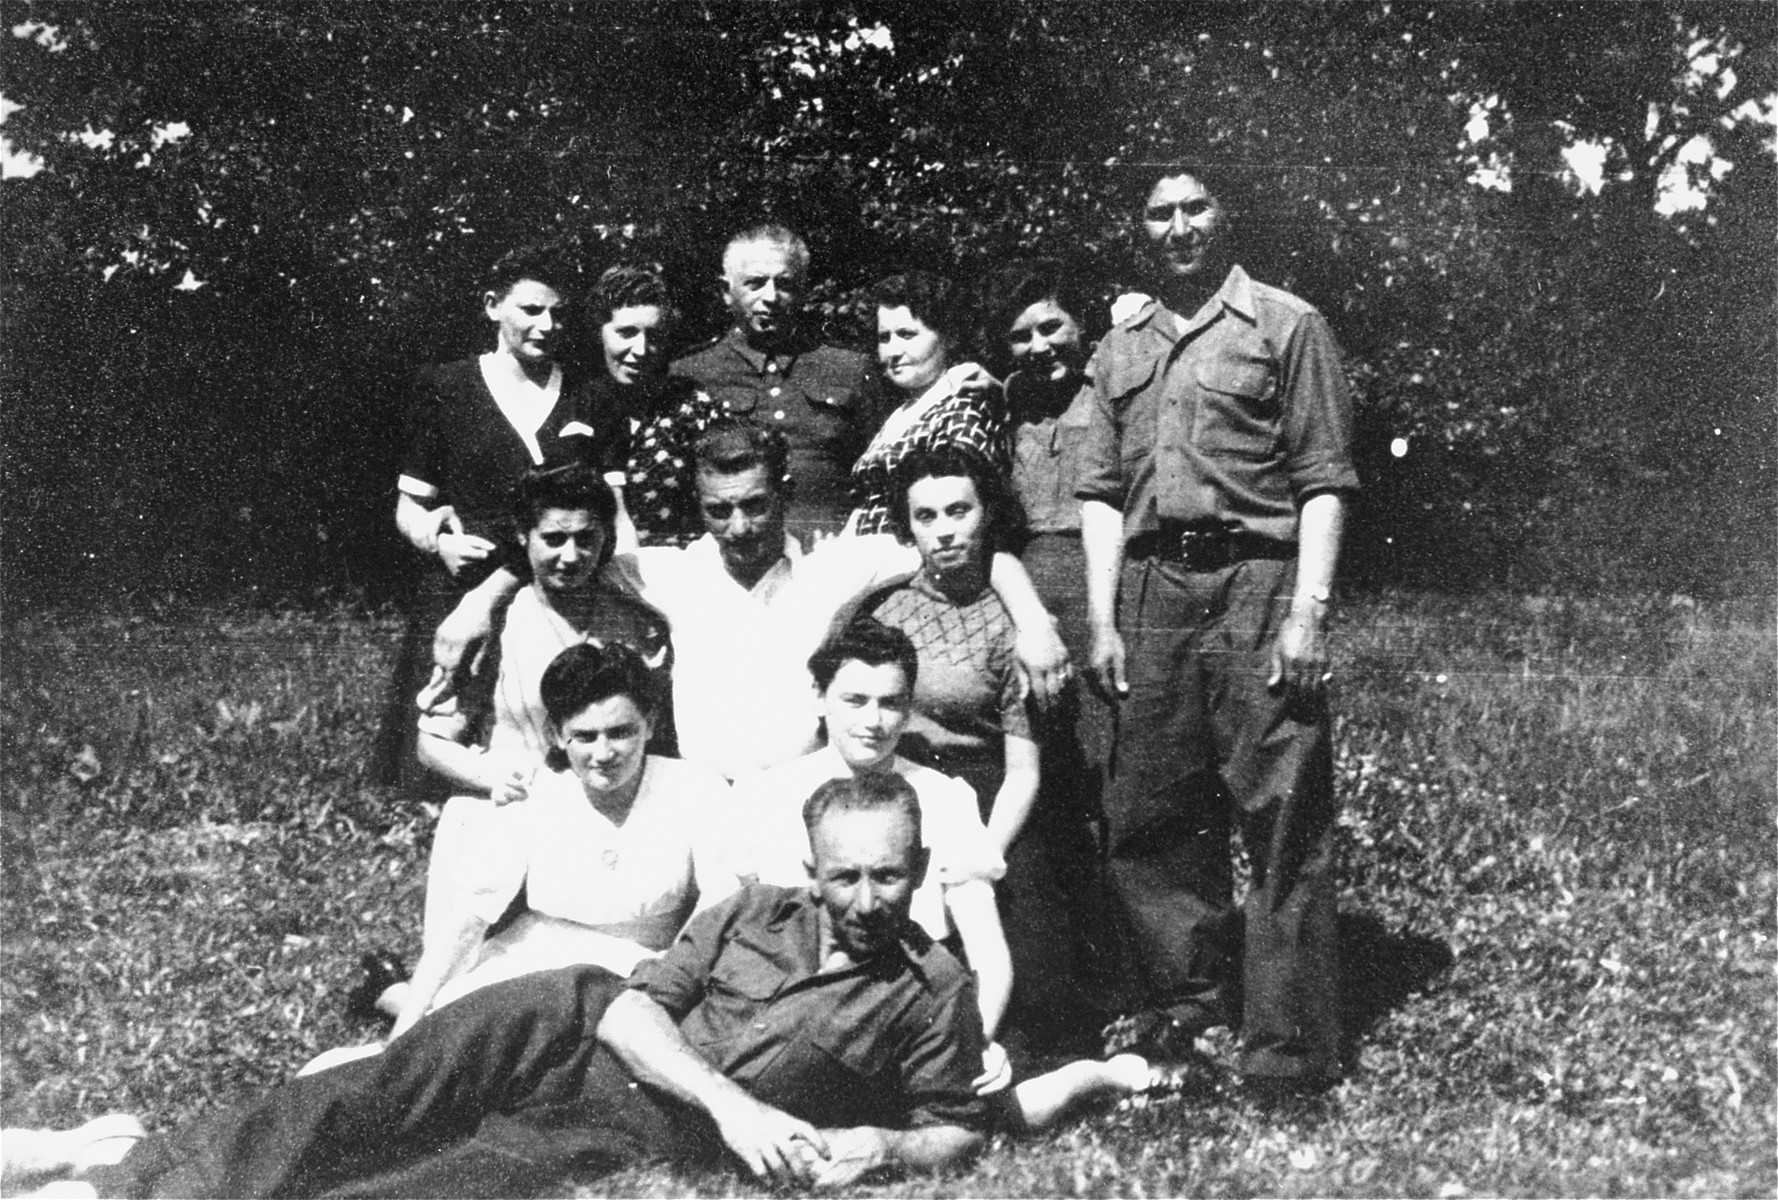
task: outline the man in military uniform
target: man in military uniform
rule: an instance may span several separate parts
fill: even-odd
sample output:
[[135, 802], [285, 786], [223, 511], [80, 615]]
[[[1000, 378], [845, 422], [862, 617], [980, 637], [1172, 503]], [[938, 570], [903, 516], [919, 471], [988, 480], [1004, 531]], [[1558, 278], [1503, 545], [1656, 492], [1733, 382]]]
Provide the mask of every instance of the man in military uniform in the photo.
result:
[[[1358, 486], [1351, 459], [1351, 408], [1337, 347], [1322, 315], [1299, 298], [1251, 279], [1228, 252], [1228, 209], [1202, 165], [1167, 167], [1146, 194], [1141, 217], [1156, 271], [1155, 292], [1097, 347], [1094, 397], [1079, 483], [1095, 678], [1120, 709], [1105, 807], [1110, 880], [1129, 925], [1144, 995], [1129, 1025], [1150, 1056], [1189, 1052], [1194, 1036], [1216, 1025], [1239, 1026], [1242, 1082], [1264, 1097], [1328, 1084], [1339, 1071], [1339, 998], [1335, 921], [1334, 834], [1325, 629], [1347, 495]], [[1237, 928], [1230, 838], [1238, 830], [1253, 869]]]
[[730, 241], [723, 256], [722, 288], [734, 322], [727, 334], [673, 362], [670, 373], [693, 380], [731, 412], [780, 431], [790, 445], [790, 478], [796, 481], [787, 516], [787, 530], [805, 544], [813, 532], [839, 532], [852, 506], [848, 472], [869, 438], [861, 394], [870, 376], [870, 360], [863, 354], [818, 342], [798, 327], [798, 312], [806, 281], [809, 253], [803, 238], [784, 226], [766, 223], [743, 230]]

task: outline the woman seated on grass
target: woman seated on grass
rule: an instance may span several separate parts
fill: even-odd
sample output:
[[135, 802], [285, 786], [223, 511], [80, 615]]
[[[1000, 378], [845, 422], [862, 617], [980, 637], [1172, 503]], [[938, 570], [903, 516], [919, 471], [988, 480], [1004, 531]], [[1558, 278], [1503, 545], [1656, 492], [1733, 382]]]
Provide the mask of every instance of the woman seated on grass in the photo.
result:
[[806, 881], [811, 850], [801, 815], [803, 803], [822, 782], [858, 773], [893, 772], [909, 782], [920, 801], [923, 841], [932, 854], [926, 880], [914, 894], [911, 916], [926, 934], [951, 946], [976, 974], [983, 1029], [990, 1042], [976, 1087], [982, 1094], [1005, 1092], [1000, 1119], [1012, 1131], [1043, 1129], [1091, 1098], [1175, 1089], [1181, 1084], [1178, 1074], [1154, 1070], [1140, 1055], [1120, 1055], [1108, 1061], [1075, 1061], [1006, 1090], [1012, 1073], [1004, 1051], [992, 1041], [1012, 988], [1012, 968], [995, 905], [993, 883], [1004, 867], [979, 818], [974, 795], [968, 784], [898, 756], [896, 747], [910, 719], [918, 667], [915, 648], [904, 632], [863, 616], [826, 642], [809, 661], [828, 742], [822, 750], [736, 781], [731, 804], [735, 833], [723, 873], [790, 887]]
[[[707, 904], [734, 891], [735, 880], [712, 871], [710, 846], [694, 844], [713, 831], [728, 802], [729, 788], [718, 774], [690, 763], [645, 753], [661, 703], [660, 680], [636, 652], [618, 642], [602, 648], [585, 642], [562, 651], [542, 674], [539, 695], [553, 734], [552, 750], [521, 804], [466, 806], [463, 820], [441, 824], [434, 846], [428, 898], [429, 943], [391, 1036], [397, 1036], [428, 1010], [489, 982], [537, 969], [590, 962], [625, 977], [640, 959], [665, 949], [698, 903]], [[443, 863], [453, 868], [449, 878], [437, 869]]]
[[[648, 755], [645, 750], [660, 699], [656, 675], [628, 646], [580, 644], [563, 651], [544, 672], [539, 691], [552, 730], [553, 752], [521, 803], [467, 805], [459, 820], [440, 825], [427, 896], [428, 944], [390, 1036], [400, 1036], [426, 1013], [489, 983], [544, 969], [587, 963], [626, 977], [639, 961], [666, 948], [693, 911], [733, 892], [736, 880], [713, 869], [711, 843], [727, 805], [729, 786], [715, 773], [679, 760]], [[332, 1052], [308, 1064], [304, 1074], [375, 1051], [375, 1046]]]
[[461, 795], [488, 796], [501, 803], [523, 798], [525, 781], [552, 749], [552, 734], [540, 700], [539, 679], [561, 650], [584, 641], [625, 644], [640, 653], [651, 667], [664, 670], [671, 660], [667, 623], [660, 615], [634, 599], [602, 585], [598, 573], [613, 554], [617, 506], [609, 486], [591, 469], [571, 467], [525, 474], [516, 491], [513, 516], [517, 542], [532, 579], [511, 601], [493, 656], [449, 674], [437, 668], [417, 701], [420, 711], [417, 752], [421, 762], [451, 782]]
[[[401, 1018], [403, 1029], [426, 1010], [430, 995], [446, 981], [446, 964], [457, 951], [444, 931], [446, 904], [460, 875], [470, 870], [479, 851], [475, 831], [489, 819], [485, 809], [525, 799], [530, 782], [555, 746], [555, 730], [541, 696], [540, 680], [559, 653], [581, 643], [629, 646], [649, 667], [664, 668], [670, 657], [666, 622], [642, 603], [600, 585], [599, 569], [610, 557], [616, 501], [602, 479], [589, 469], [573, 468], [561, 472], [532, 472], [522, 480], [514, 512], [532, 581], [513, 598], [489, 658], [451, 675], [439, 670], [419, 698], [420, 760], [451, 782], [458, 794], [444, 806], [431, 857], [421, 960], [413, 987], [406, 986], [403, 966], [386, 952], [366, 955], [367, 978], [354, 990], [351, 1008], [362, 1016], [376, 1011]], [[663, 753], [672, 739], [656, 736], [652, 749]]]

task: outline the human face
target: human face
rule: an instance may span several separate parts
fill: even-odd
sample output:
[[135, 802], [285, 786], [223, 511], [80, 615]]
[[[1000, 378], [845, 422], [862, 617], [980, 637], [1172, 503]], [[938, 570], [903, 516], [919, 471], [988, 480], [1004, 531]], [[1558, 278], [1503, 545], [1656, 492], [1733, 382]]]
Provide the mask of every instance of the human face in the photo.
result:
[[855, 961], [867, 960], [892, 950], [907, 930], [913, 896], [925, 875], [926, 851], [917, 845], [913, 825], [903, 813], [894, 810], [834, 808], [825, 813], [811, 833], [812, 862], [808, 865], [812, 891], [825, 916], [835, 946]]
[[875, 665], [849, 659], [840, 665], [827, 689], [821, 695], [821, 711], [826, 723], [828, 743], [854, 770], [869, 770], [890, 760], [911, 716], [911, 690], [902, 667], [894, 663]]
[[724, 275], [725, 297], [736, 324], [751, 338], [769, 342], [786, 334], [795, 317], [802, 290], [803, 280], [785, 248], [768, 243], [744, 243], [731, 248], [726, 255]]
[[552, 287], [536, 280], [524, 279], [516, 283], [502, 297], [491, 291], [484, 294], [484, 307], [487, 318], [497, 326], [499, 349], [525, 365], [544, 365], [553, 362], [557, 337], [563, 323], [565, 304], [561, 295]]
[[607, 532], [589, 510], [551, 508], [543, 511], [535, 524], [526, 534], [525, 546], [533, 577], [541, 590], [552, 595], [584, 590], [592, 584], [607, 541]]
[[1148, 197], [1143, 214], [1143, 226], [1159, 264], [1175, 279], [1202, 283], [1218, 266], [1226, 228], [1226, 213], [1217, 198], [1194, 176], [1183, 174], [1158, 180]]
[[705, 528], [716, 540], [725, 565], [731, 575], [752, 584], [784, 554], [785, 507], [782, 493], [763, 465], [735, 474], [721, 474], [700, 470], [697, 475], [698, 503]]
[[912, 393], [922, 392], [938, 379], [948, 367], [948, 350], [939, 334], [913, 315], [906, 306], [878, 309], [878, 358], [889, 381], [902, 390]]
[[595, 702], [563, 722], [557, 734], [557, 744], [567, 756], [571, 770], [589, 795], [605, 795], [622, 791], [637, 782], [645, 764], [645, 748], [651, 733], [651, 722], [633, 699], [625, 694]]
[[614, 381], [623, 386], [630, 386], [641, 380], [658, 374], [664, 362], [664, 315], [660, 307], [651, 305], [625, 306], [614, 310], [600, 331], [606, 369]]
[[965, 475], [917, 479], [908, 487], [908, 512], [910, 533], [929, 574], [942, 577], [978, 569], [985, 559], [984, 510], [974, 481]]
[[1051, 298], [1032, 303], [1016, 317], [1006, 335], [1007, 347], [1014, 367], [1036, 381], [1059, 385], [1080, 374], [1082, 359], [1082, 337], [1079, 325], [1071, 315]]

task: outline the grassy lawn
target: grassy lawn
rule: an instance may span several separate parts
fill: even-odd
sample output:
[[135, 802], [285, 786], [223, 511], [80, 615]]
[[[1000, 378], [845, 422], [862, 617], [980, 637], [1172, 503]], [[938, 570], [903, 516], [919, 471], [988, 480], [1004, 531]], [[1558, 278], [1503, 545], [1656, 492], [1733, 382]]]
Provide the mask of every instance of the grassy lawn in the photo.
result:
[[[1048, 1138], [997, 1142], [967, 1173], [874, 1184], [858, 1194], [925, 1196], [1116, 1195], [1772, 1195], [1778, 1187], [1775, 1021], [1778, 727], [1772, 602], [1694, 603], [1684, 597], [1604, 600], [1394, 597], [1349, 603], [1337, 634], [1338, 773], [1344, 812], [1350, 1075], [1321, 1109], [1269, 1115], [1230, 1097], [1178, 1098], [1089, 1116]], [[6, 1124], [61, 1124], [120, 1108], [158, 1128], [284, 1077], [314, 1052], [366, 1036], [337, 1011], [360, 950], [384, 943], [415, 954], [430, 817], [394, 807], [365, 785], [362, 771], [397, 630], [391, 620], [195, 611], [142, 616], [15, 619], [1, 641], [0, 1106]], [[751, 1194], [745, 1180], [646, 1170], [598, 1182], [596, 1195]]]

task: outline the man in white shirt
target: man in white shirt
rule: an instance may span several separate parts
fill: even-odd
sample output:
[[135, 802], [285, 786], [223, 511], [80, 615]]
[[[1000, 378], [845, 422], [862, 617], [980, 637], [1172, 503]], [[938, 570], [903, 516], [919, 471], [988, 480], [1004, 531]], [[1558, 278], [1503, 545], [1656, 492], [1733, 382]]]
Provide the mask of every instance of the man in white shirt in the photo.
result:
[[[859, 599], [911, 575], [919, 565], [918, 553], [887, 535], [832, 538], [806, 554], [784, 530], [790, 487], [786, 441], [776, 430], [736, 421], [714, 427], [701, 438], [694, 451], [697, 496], [707, 535], [683, 548], [649, 547], [615, 557], [609, 569], [617, 581], [669, 619], [674, 647], [674, 710], [681, 755], [730, 777], [796, 758], [820, 745], [806, 662], [828, 634], [849, 618]], [[1041, 698], [1061, 686], [1069, 670], [1060, 641], [1017, 559], [1001, 553], [994, 558], [993, 583], [1020, 628], [1020, 656]], [[439, 662], [452, 667], [464, 646], [487, 635], [493, 610], [518, 582], [499, 571], [470, 595], [439, 631]]]

